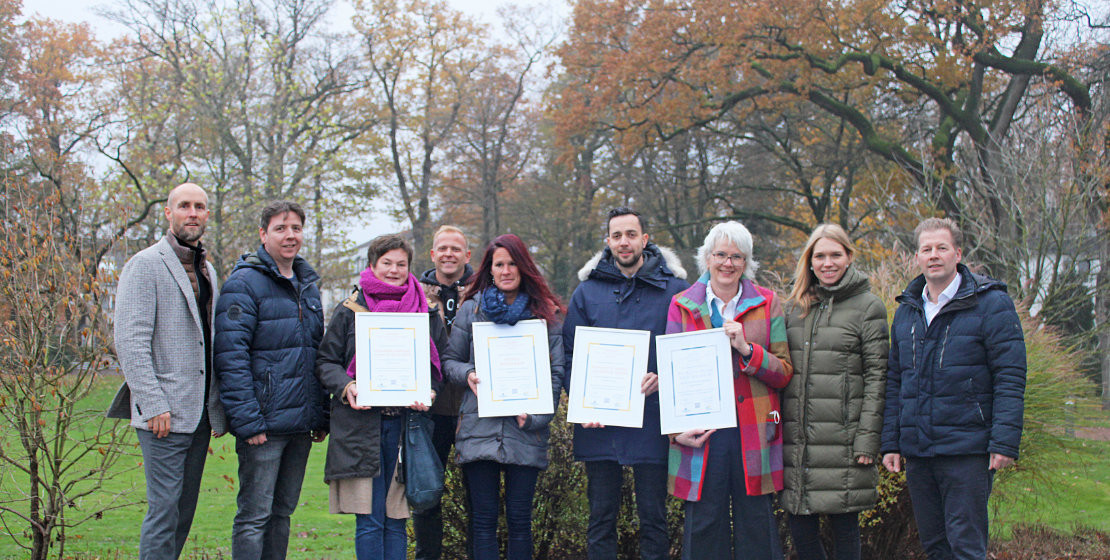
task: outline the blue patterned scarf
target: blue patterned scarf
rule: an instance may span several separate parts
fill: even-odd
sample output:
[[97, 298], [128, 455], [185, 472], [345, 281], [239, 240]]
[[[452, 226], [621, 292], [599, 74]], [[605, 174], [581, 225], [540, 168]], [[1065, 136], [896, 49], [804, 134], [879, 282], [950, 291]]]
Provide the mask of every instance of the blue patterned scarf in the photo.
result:
[[519, 290], [513, 303], [507, 305], [504, 293], [495, 286], [490, 286], [482, 292], [481, 308], [487, 319], [495, 323], [514, 325], [520, 320], [531, 318], [533, 314], [528, 310], [529, 296], [524, 292]]

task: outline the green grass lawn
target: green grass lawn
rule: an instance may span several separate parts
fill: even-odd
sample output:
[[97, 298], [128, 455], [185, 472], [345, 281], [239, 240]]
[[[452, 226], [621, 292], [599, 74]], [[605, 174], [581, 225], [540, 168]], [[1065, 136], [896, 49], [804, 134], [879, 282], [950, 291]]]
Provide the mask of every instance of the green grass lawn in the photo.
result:
[[[108, 481], [102, 491], [76, 505], [79, 512], [92, 511], [109, 502], [112, 496], [125, 493], [120, 502], [135, 502], [130, 505], [104, 513], [101, 519], [94, 519], [68, 531], [65, 551], [66, 557], [87, 558], [134, 558], [138, 556], [138, 538], [145, 507], [145, 487], [138, 444], [132, 429], [127, 431], [126, 441], [131, 451], [116, 464], [117, 477]], [[237, 461], [232, 436], [212, 440], [190, 539], [183, 553], [186, 558], [230, 558], [231, 527], [236, 508]], [[292, 519], [289, 557], [296, 559], [353, 559], [354, 517], [328, 514], [328, 490], [322, 479], [326, 442], [314, 446], [309, 462], [299, 505]], [[95, 391], [87, 400], [90, 407], [100, 411], [106, 408], [121, 379], [117, 377], [105, 377], [99, 381]], [[22, 526], [10, 520], [10, 525], [0, 537], [0, 558], [25, 558], [28, 554], [6, 535], [8, 530], [23, 543], [30, 541], [19, 533]], [[17, 476], [9, 470], [0, 471], [4, 475], [0, 485], [0, 499], [17, 491]]]
[[1086, 440], [1082, 444], [1086, 453], [1078, 454], [1071, 460], [1061, 461], [1043, 482], [1014, 481], [1003, 490], [1014, 499], [1004, 499], [994, 521], [999, 535], [1005, 537], [1014, 524], [1042, 524], [1064, 532], [1070, 533], [1079, 527], [1093, 528], [1104, 532], [1110, 532], [1110, 448], [1110, 442]]
[[[1000, 505], [993, 521], [995, 536], [1005, 539], [1014, 525], [1020, 523], [1039, 523], [1067, 532], [1083, 526], [1110, 532], [1110, 460], [1110, 441], [1085, 441], [1090, 452], [1071, 455], [1055, 464], [1051, 473], [1034, 483], [1014, 478], [997, 487], [994, 502]], [[102, 490], [78, 504], [70, 515], [95, 511], [123, 492], [122, 502], [133, 502], [67, 532], [66, 556], [81, 559], [137, 558], [139, 529], [146, 508], [143, 501], [145, 488], [139, 451], [133, 431], [127, 430], [128, 453], [116, 466], [117, 476], [107, 482]], [[190, 542], [183, 553], [186, 558], [230, 558], [231, 525], [235, 512], [237, 465], [233, 438], [226, 436], [212, 441]], [[311, 455], [298, 509], [293, 517], [289, 557], [296, 559], [353, 559], [354, 517], [327, 514], [327, 488], [323, 482], [324, 444], [318, 444]], [[95, 393], [86, 400], [91, 409], [104, 410], [119, 382], [119, 377], [108, 377], [99, 381]], [[7, 500], [21, 489], [17, 483], [20, 478], [10, 468], [0, 471], [0, 500]], [[0, 558], [23, 558], [28, 555], [11, 539], [0, 533]], [[23, 526], [9, 517], [5, 529], [25, 541], [21, 533]], [[14, 445], [16, 440], [7, 434], [0, 437], [5, 445]]]

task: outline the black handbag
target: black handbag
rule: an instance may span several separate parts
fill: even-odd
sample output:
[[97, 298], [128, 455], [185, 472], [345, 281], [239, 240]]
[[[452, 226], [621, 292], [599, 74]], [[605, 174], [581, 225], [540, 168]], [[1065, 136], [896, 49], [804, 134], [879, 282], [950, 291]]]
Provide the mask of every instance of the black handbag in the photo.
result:
[[440, 503], [444, 487], [444, 466], [433, 445], [432, 434], [434, 427], [433, 421], [427, 413], [412, 411], [408, 411], [402, 443], [402, 452], [401, 456], [403, 479], [405, 486], [405, 495], [411, 509], [418, 513], [425, 511]]

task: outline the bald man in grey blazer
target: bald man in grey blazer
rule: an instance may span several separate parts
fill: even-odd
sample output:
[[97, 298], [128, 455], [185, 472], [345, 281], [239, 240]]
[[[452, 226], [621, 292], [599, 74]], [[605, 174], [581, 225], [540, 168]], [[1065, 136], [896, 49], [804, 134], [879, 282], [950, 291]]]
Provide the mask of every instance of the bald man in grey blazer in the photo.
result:
[[207, 194], [198, 186], [187, 182], [171, 190], [164, 213], [170, 229], [158, 243], [134, 255], [123, 268], [117, 288], [114, 330], [118, 362], [126, 380], [108, 415], [114, 417], [129, 417], [142, 449], [147, 488], [148, 510], [141, 527], [140, 552], [141, 559], [176, 559], [186, 542], [195, 511], [201, 478], [210, 438], [226, 432], [226, 422], [212, 370], [212, 312], [217, 295], [214, 268], [207, 261], [201, 240], [208, 216]]

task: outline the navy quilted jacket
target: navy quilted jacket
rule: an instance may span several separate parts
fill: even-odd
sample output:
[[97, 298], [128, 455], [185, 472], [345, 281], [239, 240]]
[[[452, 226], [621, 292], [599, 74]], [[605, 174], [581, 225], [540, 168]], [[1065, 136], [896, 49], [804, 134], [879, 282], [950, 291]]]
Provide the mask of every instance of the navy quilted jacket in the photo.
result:
[[900, 305], [892, 321], [884, 420], [881, 449], [883, 453], [898, 453], [910, 457], [920, 457], [996, 453], [1017, 459], [1023, 423], [1023, 402], [1026, 374], [1026, 352], [1020, 320], [1002, 282], [971, 273], [962, 263], [958, 268], [962, 281], [954, 299], [944, 306], [930, 324], [926, 326], [922, 296], [925, 281], [923, 276], [917, 277], [897, 299]]
[[226, 411], [230, 430], [237, 437], [247, 438], [260, 433], [275, 434], [293, 434], [328, 428], [327, 398], [315, 375], [316, 352], [323, 333], [323, 314], [317, 274], [302, 257], [297, 257], [293, 264], [297, 282], [281, 276], [275, 263], [260, 246], [257, 252], [243, 255], [225, 283], [216, 307], [214, 361], [220, 389], [220, 397]]
[[[569, 390], [576, 326], [587, 326], [652, 331], [648, 371], [656, 372], [655, 336], [665, 334], [667, 313], [672, 296], [690, 287], [685, 280], [686, 273], [676, 255], [668, 249], [649, 243], [644, 252], [644, 264], [633, 278], [625, 277], [617, 267], [608, 248], [595, 255], [579, 272], [580, 283], [573, 293], [563, 328], [563, 339], [566, 362], [565, 388]], [[579, 461], [616, 461], [622, 464], [667, 464], [668, 438], [661, 435], [658, 392], [645, 398], [643, 428], [608, 426], [601, 428], [583, 428], [580, 424], [574, 427], [574, 456]]]

